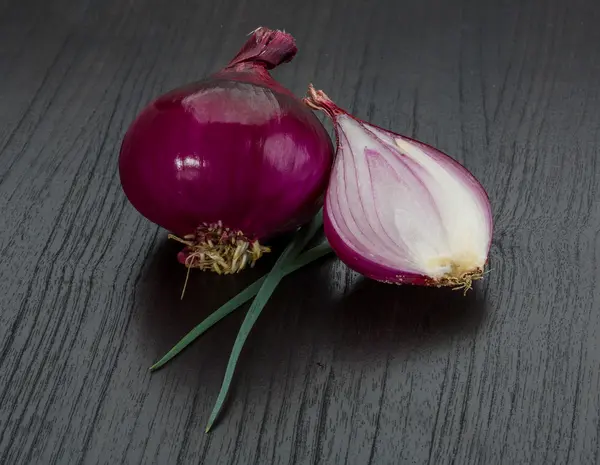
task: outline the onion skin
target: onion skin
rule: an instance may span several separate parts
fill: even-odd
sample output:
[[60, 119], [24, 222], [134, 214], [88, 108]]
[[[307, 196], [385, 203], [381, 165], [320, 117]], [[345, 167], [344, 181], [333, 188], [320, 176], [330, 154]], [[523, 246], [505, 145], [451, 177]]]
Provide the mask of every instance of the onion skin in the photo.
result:
[[123, 189], [130, 202], [143, 216], [178, 236], [188, 236], [203, 224], [222, 223], [224, 227], [241, 232], [251, 240], [261, 240], [295, 229], [309, 220], [321, 207], [333, 159], [333, 146], [326, 130], [310, 109], [272, 78], [267, 70], [292, 59], [297, 50], [290, 35], [260, 27], [228, 66], [205, 80], [176, 89], [152, 101], [132, 123], [124, 138], [120, 152], [119, 169]]

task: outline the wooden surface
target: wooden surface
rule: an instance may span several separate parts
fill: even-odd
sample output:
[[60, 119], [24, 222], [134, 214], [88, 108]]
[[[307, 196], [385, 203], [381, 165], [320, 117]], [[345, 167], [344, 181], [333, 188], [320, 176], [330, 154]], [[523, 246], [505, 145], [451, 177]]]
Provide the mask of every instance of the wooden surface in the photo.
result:
[[[433, 0], [223, 1], [135, 0], [0, 0], [0, 464], [291, 464], [600, 464], [600, 204], [598, 200], [600, 125], [600, 8], [595, 0]], [[186, 271], [173, 260], [178, 246], [134, 211], [122, 194], [116, 169], [120, 139], [139, 109], [156, 95], [218, 69], [231, 58], [250, 31], [261, 25], [285, 29], [297, 37], [300, 54], [274, 74], [282, 83], [301, 96], [310, 81], [361, 118], [440, 147], [465, 164], [489, 190], [496, 221], [489, 277], [466, 298], [454, 292], [388, 286], [363, 280], [331, 258], [286, 279], [259, 320], [244, 351], [225, 413], [210, 436], [203, 433], [243, 311], [222, 322], [165, 369], [151, 376], [147, 368], [197, 322], [270, 267], [272, 260], [236, 279], [193, 274], [185, 300], [178, 299]]]

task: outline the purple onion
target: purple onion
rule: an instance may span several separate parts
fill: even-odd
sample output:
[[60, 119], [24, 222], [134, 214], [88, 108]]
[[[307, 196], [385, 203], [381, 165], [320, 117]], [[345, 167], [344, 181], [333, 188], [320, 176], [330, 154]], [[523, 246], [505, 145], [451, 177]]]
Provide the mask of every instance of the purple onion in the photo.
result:
[[324, 225], [327, 238], [339, 258], [349, 267], [370, 278], [387, 283], [453, 287], [468, 290], [473, 280], [482, 278], [490, 249], [493, 228], [490, 204], [485, 190], [468, 170], [447, 155], [428, 145], [364, 122], [335, 105], [323, 92], [317, 91], [311, 86], [305, 102], [312, 107], [324, 111], [333, 121], [337, 138], [337, 150], [336, 159], [326, 196]]
[[267, 249], [261, 242], [281, 233], [293, 230], [308, 221], [321, 207], [333, 159], [333, 145], [324, 127], [308, 107], [273, 79], [267, 70], [292, 59], [297, 51], [293, 37], [283, 32], [260, 28], [254, 32], [235, 58], [223, 69], [205, 80], [176, 89], [154, 100], [139, 114], [126, 133], [121, 147], [119, 167], [122, 187], [131, 204], [146, 218], [171, 232], [186, 247], [178, 257], [186, 266], [226, 273], [235, 272], [256, 261]]

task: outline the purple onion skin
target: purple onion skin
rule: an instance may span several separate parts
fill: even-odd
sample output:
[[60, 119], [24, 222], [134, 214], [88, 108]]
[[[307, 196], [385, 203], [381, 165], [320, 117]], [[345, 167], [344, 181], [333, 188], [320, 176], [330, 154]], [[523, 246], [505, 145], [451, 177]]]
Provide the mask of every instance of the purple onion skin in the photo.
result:
[[308, 107], [272, 79], [266, 70], [278, 64], [253, 61], [250, 47], [250, 58], [243, 57], [206, 80], [176, 89], [156, 99], [143, 110], [128, 129], [121, 148], [119, 167], [122, 186], [130, 202], [146, 218], [180, 237], [192, 233], [203, 223], [222, 222], [225, 227], [241, 231], [251, 239], [264, 239], [294, 229], [308, 221], [321, 207], [333, 160], [333, 145], [324, 127]]

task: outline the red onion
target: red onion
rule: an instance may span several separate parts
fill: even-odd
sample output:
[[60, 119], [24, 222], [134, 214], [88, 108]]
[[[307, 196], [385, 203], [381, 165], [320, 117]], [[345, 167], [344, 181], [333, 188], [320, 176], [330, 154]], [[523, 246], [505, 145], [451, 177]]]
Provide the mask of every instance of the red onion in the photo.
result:
[[228, 66], [204, 80], [174, 90], [154, 100], [139, 114], [126, 133], [121, 148], [119, 166], [122, 187], [131, 204], [146, 218], [171, 232], [186, 247], [177, 258], [188, 267], [225, 273], [237, 272], [254, 263], [268, 249], [259, 242], [278, 234], [293, 230], [308, 221], [321, 206], [333, 159], [333, 147], [326, 130], [309, 108], [271, 77], [268, 70], [292, 59], [297, 51], [293, 37], [283, 32], [260, 28], [253, 32], [247, 42]]
[[370, 278], [380, 281], [399, 284], [403, 283], [433, 286], [448, 286], [468, 290], [474, 280], [482, 277], [490, 248], [493, 228], [490, 204], [485, 190], [469, 171], [447, 155], [428, 145], [362, 121], [337, 106], [323, 93], [310, 86], [305, 103], [328, 114], [334, 122], [337, 139], [337, 154], [325, 201], [325, 233], [334, 251], [347, 266]]

